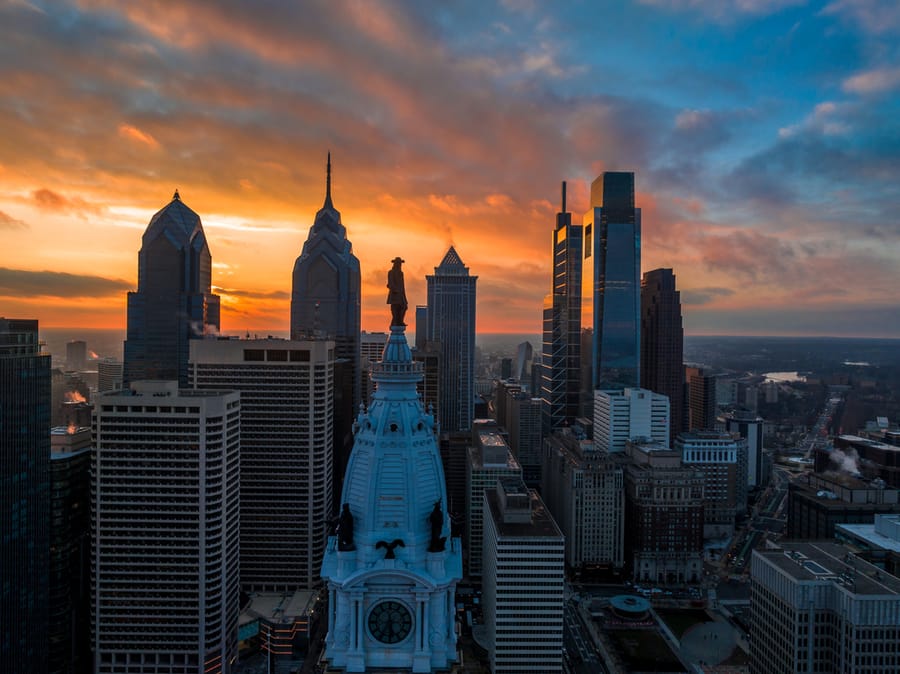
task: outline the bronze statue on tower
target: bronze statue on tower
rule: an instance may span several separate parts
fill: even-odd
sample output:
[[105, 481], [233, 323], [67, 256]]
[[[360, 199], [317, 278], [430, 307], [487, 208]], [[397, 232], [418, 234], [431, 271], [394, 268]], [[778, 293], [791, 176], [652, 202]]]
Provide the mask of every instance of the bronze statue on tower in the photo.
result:
[[387, 303], [391, 305], [392, 319], [391, 326], [406, 326], [404, 320], [408, 305], [406, 296], [403, 272], [401, 266], [404, 261], [399, 257], [392, 259], [393, 267], [388, 273], [387, 287], [389, 290], [387, 298]]

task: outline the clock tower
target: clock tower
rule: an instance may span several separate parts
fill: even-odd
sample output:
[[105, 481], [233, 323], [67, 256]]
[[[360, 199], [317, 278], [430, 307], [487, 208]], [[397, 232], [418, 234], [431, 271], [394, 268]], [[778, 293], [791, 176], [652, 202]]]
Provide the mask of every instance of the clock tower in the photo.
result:
[[354, 445], [343, 482], [342, 509], [335, 535], [329, 538], [321, 573], [329, 592], [328, 632], [324, 652], [331, 668], [348, 672], [367, 672], [380, 667], [395, 671], [421, 673], [448, 670], [456, 658], [454, 587], [462, 574], [460, 539], [450, 537], [445, 478], [436, 442], [434, 414], [425, 411], [415, 388], [422, 377], [421, 364], [413, 362], [403, 325], [406, 303], [399, 257], [389, 275], [389, 301], [393, 311], [391, 331], [379, 363], [373, 364], [371, 377], [377, 386], [369, 409], [361, 409], [354, 424]]

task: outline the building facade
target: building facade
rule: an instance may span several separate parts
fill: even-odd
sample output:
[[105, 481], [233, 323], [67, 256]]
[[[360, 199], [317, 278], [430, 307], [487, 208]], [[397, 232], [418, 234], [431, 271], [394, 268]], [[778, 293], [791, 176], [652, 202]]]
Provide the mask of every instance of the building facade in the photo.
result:
[[483, 534], [484, 528], [484, 491], [494, 489], [499, 479], [522, 479], [522, 468], [514, 457], [507, 443], [495, 428], [487, 427], [482, 429], [476, 428], [473, 432], [473, 440], [468, 449], [468, 458], [466, 474], [466, 511], [465, 546], [467, 553], [468, 577], [481, 577], [482, 571]]
[[91, 670], [90, 634], [91, 498], [91, 427], [54, 427], [51, 432], [51, 505], [48, 620], [48, 645], [49, 673], [54, 674], [88, 674]]
[[714, 430], [717, 414], [716, 379], [701, 368], [693, 367], [685, 367], [685, 374], [688, 396], [688, 430]]
[[633, 172], [605, 172], [592, 182], [590, 209], [583, 217], [582, 230], [583, 236], [582, 327], [589, 332], [583, 345], [590, 349], [583, 353], [582, 363], [590, 369], [590, 376], [581, 382], [587, 404], [592, 404], [594, 390], [611, 390], [640, 387], [640, 328], [641, 304], [640, 281], [641, 249], [641, 210], [635, 207]]
[[328, 154], [325, 201], [317, 213], [301, 252], [294, 265], [292, 277], [291, 318], [291, 340], [302, 340], [317, 336], [335, 340], [335, 357], [350, 362], [350, 384], [352, 388], [351, 415], [355, 414], [360, 398], [360, 334], [361, 330], [360, 279], [360, 263], [354, 254], [339, 212], [333, 205], [331, 191], [331, 158]]
[[187, 383], [189, 342], [210, 333], [218, 333], [220, 326], [220, 297], [211, 293], [211, 255], [199, 216], [182, 202], [177, 189], [171, 202], [153, 216], [142, 238], [139, 260], [137, 291], [127, 293], [127, 333], [124, 348], [124, 384], [140, 380], [176, 380], [184, 387]]
[[0, 671], [16, 672], [23, 662], [28, 662], [30, 672], [41, 674], [47, 671], [47, 620], [50, 507], [50, 355], [42, 352], [37, 320], [0, 318], [0, 463], [0, 620]]
[[747, 507], [747, 484], [745, 462], [742, 469], [742, 455], [746, 457], [746, 440], [728, 434], [715, 431], [693, 431], [680, 434], [677, 438], [675, 448], [685, 466], [701, 470], [705, 476], [704, 497], [704, 539], [717, 539], [731, 536], [734, 532], [737, 515], [745, 515]]
[[593, 441], [581, 439], [566, 431], [561, 431], [544, 440], [544, 460], [542, 490], [546, 504], [564, 535], [566, 564], [573, 569], [616, 576], [624, 569], [624, 494], [622, 465], [606, 453], [595, 451]]
[[335, 345], [331, 340], [228, 339], [195, 341], [191, 349], [191, 383], [194, 389], [239, 391], [241, 396], [240, 511], [240, 584], [246, 592], [290, 592], [319, 586], [329, 520], [333, 515], [333, 410]]
[[737, 435], [746, 440], [747, 444], [747, 484], [750, 489], [758, 488], [766, 483], [767, 479], [766, 466], [763, 452], [764, 420], [751, 411], [738, 409], [726, 413], [722, 418], [725, 430], [733, 435]]
[[541, 422], [542, 400], [524, 393], [512, 395], [508, 407], [509, 417], [507, 429], [509, 434], [509, 444], [514, 456], [522, 467], [524, 480], [529, 487], [537, 488], [541, 485], [542, 462], [542, 445]]
[[330, 537], [321, 573], [328, 587], [328, 631], [325, 642], [325, 657], [331, 667], [348, 672], [365, 672], [387, 667], [391, 671], [428, 672], [445, 670], [456, 660], [455, 587], [462, 574], [462, 553], [459, 539], [451, 537], [445, 481], [435, 437], [435, 418], [424, 410], [415, 388], [422, 369], [412, 360], [403, 325], [393, 325], [381, 362], [372, 367], [376, 388], [371, 405], [356, 417], [355, 440], [343, 485], [342, 511], [335, 536]]
[[543, 334], [541, 363], [542, 435], [549, 435], [552, 431], [574, 423], [580, 414], [581, 338], [581, 291], [583, 246], [581, 225], [572, 225], [572, 215], [566, 210], [566, 183], [562, 182], [562, 209], [557, 215], [552, 237], [552, 274], [551, 291], [545, 300], [543, 312]]
[[598, 452], [624, 453], [627, 441], [640, 438], [663, 444], [668, 443], [670, 414], [668, 399], [664, 396], [645, 389], [635, 388], [627, 388], [623, 390], [607, 391], [599, 390], [595, 392], [594, 412], [594, 438]]
[[632, 460], [624, 464], [625, 511], [625, 549], [632, 576], [636, 582], [661, 583], [697, 583], [703, 578], [704, 480], [703, 472], [682, 464], [680, 453], [661, 444], [629, 442], [626, 447], [626, 455]]
[[214, 674], [230, 672], [237, 653], [237, 625], [239, 610], [240, 394], [236, 392], [179, 390], [177, 382], [132, 382], [130, 389], [99, 395], [95, 406], [92, 490], [94, 494], [92, 556], [92, 639], [96, 674]]
[[494, 488], [483, 492], [485, 521], [484, 550], [483, 609], [492, 674], [562, 673], [563, 627], [565, 572], [563, 534], [535, 491], [527, 489], [521, 480], [499, 480]]
[[888, 487], [882, 482], [867, 482], [845, 473], [831, 473], [827, 474], [812, 473], [796, 477], [789, 485], [787, 508], [788, 512], [786, 538], [793, 540], [830, 540], [834, 537], [836, 524], [871, 524], [876, 514], [900, 513], [900, 490]]
[[683, 359], [683, 330], [680, 294], [676, 287], [675, 276], [672, 269], [662, 268], [646, 272], [643, 276], [641, 286], [641, 387], [668, 397], [670, 410], [670, 430], [668, 446], [672, 447], [677, 434], [683, 430], [685, 386]]
[[789, 544], [778, 550], [754, 550], [751, 565], [751, 617], [750, 674], [769, 674], [773, 672], [792, 672], [816, 674], [884, 674], [900, 671], [900, 650], [896, 647], [900, 636], [900, 580], [861, 559], [851, 556], [843, 546], [828, 542]]
[[434, 268], [434, 275], [426, 276], [427, 289], [426, 340], [440, 343], [440, 365], [441, 397], [438, 410], [438, 421], [443, 432], [469, 431], [474, 415], [475, 385], [474, 372], [476, 301], [476, 288], [477, 276], [472, 276], [452, 245], [439, 265]]

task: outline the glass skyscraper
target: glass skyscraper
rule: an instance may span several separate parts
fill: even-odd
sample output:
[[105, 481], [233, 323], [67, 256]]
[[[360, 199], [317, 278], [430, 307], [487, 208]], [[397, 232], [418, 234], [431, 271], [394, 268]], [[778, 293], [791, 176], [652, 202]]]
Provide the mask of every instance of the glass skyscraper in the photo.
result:
[[562, 207], [556, 218], [556, 223], [552, 235], [553, 274], [551, 292], [545, 299], [543, 318], [542, 373], [540, 394], [542, 401], [542, 433], [547, 436], [553, 430], [572, 424], [579, 415], [581, 303], [582, 256], [583, 250], [582, 225], [572, 225], [571, 214], [566, 211], [566, 183], [562, 182]]
[[359, 260], [354, 254], [339, 212], [333, 205], [331, 194], [331, 161], [329, 152], [327, 164], [325, 200], [323, 206], [316, 214], [314, 222], [293, 269], [291, 308], [291, 340], [302, 340], [320, 336], [335, 340], [335, 358], [348, 360], [352, 370], [352, 415], [357, 411], [360, 392], [360, 333], [361, 329], [360, 278]]
[[583, 370], [583, 402], [590, 404], [593, 398], [592, 390], [617, 390], [640, 387], [640, 276], [641, 212], [635, 207], [634, 190], [634, 174], [630, 172], [606, 172], [593, 181], [591, 188], [591, 208], [584, 216], [582, 225], [584, 242], [582, 296], [582, 324], [584, 332], [582, 363], [591, 370]]
[[438, 420], [444, 432], [470, 431], [474, 412], [474, 370], [476, 291], [477, 276], [472, 276], [452, 245], [433, 274], [427, 276], [427, 301], [426, 340], [439, 342], [441, 351], [440, 368], [441, 393], [439, 400]]
[[153, 216], [142, 238], [142, 246], [139, 253], [138, 290], [127, 294], [127, 334], [124, 352], [124, 384], [140, 380], [177, 380], [183, 387], [188, 384], [189, 340], [220, 331], [220, 297], [211, 293], [211, 255], [199, 216], [182, 202], [177, 189], [171, 202]]
[[50, 490], [50, 355], [42, 352], [38, 336], [38, 320], [0, 319], [0, 542], [0, 672], [26, 671], [37, 674], [47, 671]]

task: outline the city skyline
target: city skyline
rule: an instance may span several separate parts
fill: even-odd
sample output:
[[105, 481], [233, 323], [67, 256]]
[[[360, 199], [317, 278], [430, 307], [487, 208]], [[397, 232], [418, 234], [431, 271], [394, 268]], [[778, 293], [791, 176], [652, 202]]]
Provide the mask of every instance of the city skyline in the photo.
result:
[[321, 201], [322, 162], [333, 151], [335, 197], [362, 268], [362, 329], [383, 330], [384, 272], [395, 255], [403, 255], [410, 305], [425, 303], [425, 274], [451, 244], [480, 278], [477, 332], [540, 333], [543, 300], [550, 289], [549, 248], [560, 180], [569, 183], [569, 209], [577, 222], [588, 208], [590, 181], [605, 170], [635, 171], [643, 220], [642, 271], [671, 266], [679, 279], [686, 334], [746, 334], [892, 337], [900, 333], [900, 313], [894, 289], [900, 284], [900, 238], [893, 209], [899, 176], [900, 8], [877, 0], [692, 2], [647, 0], [613, 8], [519, 2], [431, 9], [395, 3], [278, 5], [268, 12], [234, 3], [120, 7], [110, 2], [46, 3], [23, 0], [0, 7], [0, 138], [0, 298], [6, 315], [37, 317], [42, 327], [125, 327], [125, 292], [138, 288], [134, 255], [147, 222], [177, 188], [203, 221], [213, 256], [213, 292], [222, 297], [222, 330], [232, 333], [288, 330], [291, 267]]

